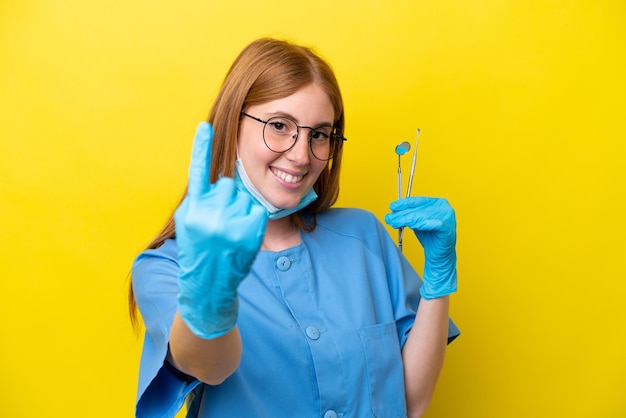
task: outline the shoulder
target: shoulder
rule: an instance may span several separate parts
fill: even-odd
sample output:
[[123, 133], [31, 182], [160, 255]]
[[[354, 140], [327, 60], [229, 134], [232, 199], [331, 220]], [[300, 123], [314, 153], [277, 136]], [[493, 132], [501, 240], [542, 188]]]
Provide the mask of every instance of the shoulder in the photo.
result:
[[177, 257], [177, 247], [175, 239], [168, 239], [159, 247], [155, 249], [147, 249], [140, 253], [135, 260], [132, 267], [133, 287], [139, 294], [142, 291], [148, 291], [147, 284], [151, 287], [155, 284], [155, 278], [167, 281], [177, 277], [179, 268]]
[[373, 213], [363, 209], [355, 208], [333, 208], [317, 216], [317, 226], [314, 232], [326, 235], [332, 234], [338, 238], [355, 239], [369, 246], [372, 245], [380, 246], [382, 241], [386, 240], [388, 234], [382, 224]]
[[401, 277], [392, 272], [401, 268], [401, 254], [398, 249], [388, 230], [374, 214], [366, 210], [353, 208], [333, 208], [317, 216], [317, 227], [310, 233], [303, 235], [307, 247], [319, 252], [316, 256], [325, 256], [332, 260], [351, 260], [346, 264], [352, 267], [356, 264], [360, 264], [370, 272], [376, 271], [380, 273], [380, 278], [391, 277]]
[[133, 268], [146, 262], [153, 261], [160, 259], [176, 262], [177, 258], [177, 247], [175, 239], [167, 239], [160, 247], [152, 249], [147, 249], [141, 252], [136, 258], [134, 263]]
[[317, 226], [324, 228], [332, 229], [337, 232], [349, 234], [359, 234], [377, 227], [380, 223], [373, 213], [363, 209], [355, 208], [332, 208], [318, 215], [317, 220]]

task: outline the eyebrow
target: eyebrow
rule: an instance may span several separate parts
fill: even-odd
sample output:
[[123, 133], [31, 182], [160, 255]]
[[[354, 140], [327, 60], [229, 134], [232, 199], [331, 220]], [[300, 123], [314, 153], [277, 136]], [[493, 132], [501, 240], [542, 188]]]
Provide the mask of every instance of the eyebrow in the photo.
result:
[[[298, 127], [300, 123], [296, 117], [291, 114], [287, 112], [280, 111], [276, 111], [276, 112], [265, 113], [264, 116], [266, 116], [266, 120], [270, 118], [279, 116], [286, 117], [295, 121], [298, 125]], [[310, 126], [301, 126], [304, 127], [315, 129], [326, 127], [332, 128], [333, 127], [333, 123], [327, 122], [321, 122], [317, 124], [309, 127]]]

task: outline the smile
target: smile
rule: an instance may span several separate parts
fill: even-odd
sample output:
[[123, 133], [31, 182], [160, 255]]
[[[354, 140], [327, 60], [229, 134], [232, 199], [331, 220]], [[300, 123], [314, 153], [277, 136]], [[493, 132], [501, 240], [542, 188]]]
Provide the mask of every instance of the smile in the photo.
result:
[[271, 168], [272, 173], [277, 177], [284, 181], [288, 183], [292, 183], [293, 184], [301, 182], [304, 176], [300, 175], [296, 176], [280, 171], [275, 168]]

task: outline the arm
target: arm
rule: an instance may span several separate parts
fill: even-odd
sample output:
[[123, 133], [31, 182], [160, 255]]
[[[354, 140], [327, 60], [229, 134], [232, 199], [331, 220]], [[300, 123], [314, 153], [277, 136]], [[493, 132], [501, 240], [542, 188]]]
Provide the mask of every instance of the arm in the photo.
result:
[[414, 324], [402, 352], [404, 369], [406, 398], [408, 417], [413, 418], [421, 417], [428, 407], [434, 391], [443, 364], [447, 342], [448, 332], [449, 296], [428, 300], [422, 299], [419, 305]]
[[179, 370], [209, 384], [219, 384], [236, 370], [241, 357], [241, 339], [236, 324], [238, 309], [237, 289], [241, 281], [246, 277], [261, 246], [267, 220], [267, 213], [260, 205], [256, 205], [248, 195], [239, 193], [232, 178], [223, 177], [213, 184], [209, 182], [212, 142], [212, 130], [209, 124], [203, 123], [198, 127], [193, 147], [189, 175], [188, 194], [175, 212], [177, 249], [180, 269], [178, 278], [179, 292], [177, 300], [178, 309], [174, 318], [170, 334], [168, 360]]
[[225, 334], [213, 339], [206, 339], [196, 336], [185, 323], [177, 312], [172, 326], [170, 335], [168, 359], [173, 366], [184, 373], [194, 377], [203, 382], [212, 385], [217, 385], [221, 383], [237, 369], [241, 358], [242, 345], [239, 332], [236, 326]]
[[392, 213], [384, 217], [388, 224], [395, 228], [408, 226], [413, 230], [423, 247], [425, 258], [423, 281], [420, 291], [421, 298], [412, 329], [406, 342], [402, 353], [405, 377], [405, 387], [409, 417], [421, 417], [427, 408], [433, 394], [443, 363], [448, 334], [449, 295], [457, 290], [456, 250], [456, 221], [454, 211], [447, 201], [443, 199], [420, 197], [410, 197], [391, 203]]

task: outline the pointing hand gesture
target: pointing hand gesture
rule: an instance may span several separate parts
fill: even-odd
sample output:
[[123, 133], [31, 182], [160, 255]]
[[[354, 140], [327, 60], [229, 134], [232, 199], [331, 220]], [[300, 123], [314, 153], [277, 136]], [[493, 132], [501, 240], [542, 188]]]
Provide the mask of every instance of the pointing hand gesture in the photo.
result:
[[193, 333], [202, 338], [215, 338], [224, 334], [234, 327], [237, 318], [238, 306], [237, 289], [240, 283], [248, 274], [262, 243], [267, 219], [267, 212], [248, 195], [237, 190], [233, 178], [223, 177], [210, 185], [210, 166], [212, 154], [212, 126], [204, 121], [198, 126], [194, 140], [189, 171], [188, 193], [175, 213], [178, 260], [180, 265], [178, 307], [181, 316]]

